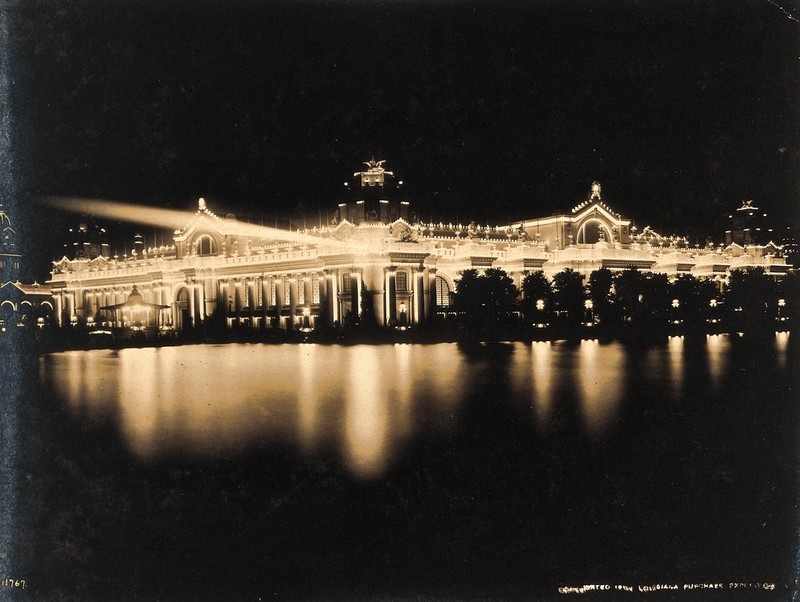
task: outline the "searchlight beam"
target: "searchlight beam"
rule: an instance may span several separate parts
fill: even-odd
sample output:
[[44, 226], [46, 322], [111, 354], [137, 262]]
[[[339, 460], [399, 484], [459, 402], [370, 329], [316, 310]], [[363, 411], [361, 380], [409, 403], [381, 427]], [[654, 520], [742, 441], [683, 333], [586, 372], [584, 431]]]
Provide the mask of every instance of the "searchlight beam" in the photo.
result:
[[[50, 196], [41, 198], [40, 203], [61, 210], [94, 215], [121, 221], [178, 229], [184, 228], [196, 214], [185, 211], [150, 207], [101, 199]], [[310, 244], [337, 246], [344, 246], [343, 242], [335, 239], [322, 237], [265, 226], [240, 222], [232, 220], [225, 222], [225, 233], [255, 238]]]

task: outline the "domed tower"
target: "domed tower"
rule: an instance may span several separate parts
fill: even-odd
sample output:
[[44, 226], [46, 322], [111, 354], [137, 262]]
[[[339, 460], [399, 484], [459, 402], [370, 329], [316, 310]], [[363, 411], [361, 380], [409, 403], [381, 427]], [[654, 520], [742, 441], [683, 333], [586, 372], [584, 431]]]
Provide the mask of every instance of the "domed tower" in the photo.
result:
[[363, 223], [377, 223], [388, 224], [400, 218], [408, 220], [408, 212], [409, 202], [403, 199], [402, 180], [396, 180], [394, 172], [386, 170], [384, 166], [385, 160], [376, 161], [374, 158], [364, 163], [367, 169], [353, 173], [352, 181], [344, 183], [350, 193], [347, 202], [339, 204], [338, 220], [346, 220], [357, 225]]
[[774, 232], [766, 224], [767, 213], [763, 213], [755, 204], [753, 200], [744, 200], [742, 204], [733, 214], [729, 215], [730, 225], [725, 234], [725, 244], [735, 243], [742, 246], [751, 245], [763, 245], [769, 243]]
[[1, 204], [0, 207], [0, 282], [15, 281], [19, 279], [22, 255], [19, 253], [16, 238], [16, 233], [12, 226], [10, 217]]
[[106, 230], [98, 224], [94, 223], [91, 216], [85, 216], [76, 228], [69, 228], [64, 245], [64, 255], [71, 259], [93, 259], [99, 256], [109, 258], [109, 245], [107, 240], [108, 236]]

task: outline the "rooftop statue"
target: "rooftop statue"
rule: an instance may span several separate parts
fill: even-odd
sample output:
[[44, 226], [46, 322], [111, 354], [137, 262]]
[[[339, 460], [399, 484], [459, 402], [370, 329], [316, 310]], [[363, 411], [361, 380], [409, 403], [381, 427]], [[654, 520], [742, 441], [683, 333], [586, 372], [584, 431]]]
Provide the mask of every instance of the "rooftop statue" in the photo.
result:
[[384, 169], [383, 165], [387, 160], [381, 160], [377, 161], [373, 158], [370, 160], [364, 162], [368, 169], [364, 172], [355, 172], [353, 177], [369, 173], [370, 174], [383, 174], [394, 175], [393, 172], [387, 171]]

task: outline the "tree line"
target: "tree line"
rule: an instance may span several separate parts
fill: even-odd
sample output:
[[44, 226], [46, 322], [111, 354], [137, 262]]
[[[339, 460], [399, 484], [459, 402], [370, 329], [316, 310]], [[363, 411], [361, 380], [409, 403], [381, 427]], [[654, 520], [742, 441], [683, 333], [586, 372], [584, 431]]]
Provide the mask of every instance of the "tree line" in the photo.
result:
[[777, 279], [758, 267], [732, 271], [722, 288], [715, 280], [683, 274], [671, 281], [666, 274], [645, 272], [632, 268], [617, 272], [604, 268], [593, 271], [587, 278], [568, 267], [549, 279], [542, 270], [525, 275], [519, 288], [503, 269], [490, 268], [481, 273], [474, 269], [465, 269], [452, 294], [452, 305], [458, 325], [466, 337], [479, 339], [518, 335], [522, 331], [542, 329], [570, 330], [592, 328], [612, 334], [635, 329], [659, 332], [666, 329], [692, 331], [736, 331], [790, 327], [796, 320], [797, 308], [800, 303], [800, 278], [795, 270]]

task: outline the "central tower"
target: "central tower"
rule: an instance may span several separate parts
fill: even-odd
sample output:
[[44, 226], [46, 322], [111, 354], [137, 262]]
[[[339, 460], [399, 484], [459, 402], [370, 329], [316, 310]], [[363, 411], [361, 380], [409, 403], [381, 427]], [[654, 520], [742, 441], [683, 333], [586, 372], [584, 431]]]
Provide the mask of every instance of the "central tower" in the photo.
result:
[[354, 173], [351, 181], [344, 183], [349, 192], [347, 202], [339, 204], [339, 220], [345, 220], [357, 225], [363, 223], [387, 224], [401, 218], [407, 221], [409, 203], [402, 198], [402, 180], [396, 180], [394, 172], [386, 170], [384, 166], [385, 160], [376, 161], [374, 158], [369, 161], [364, 162], [366, 169]]

